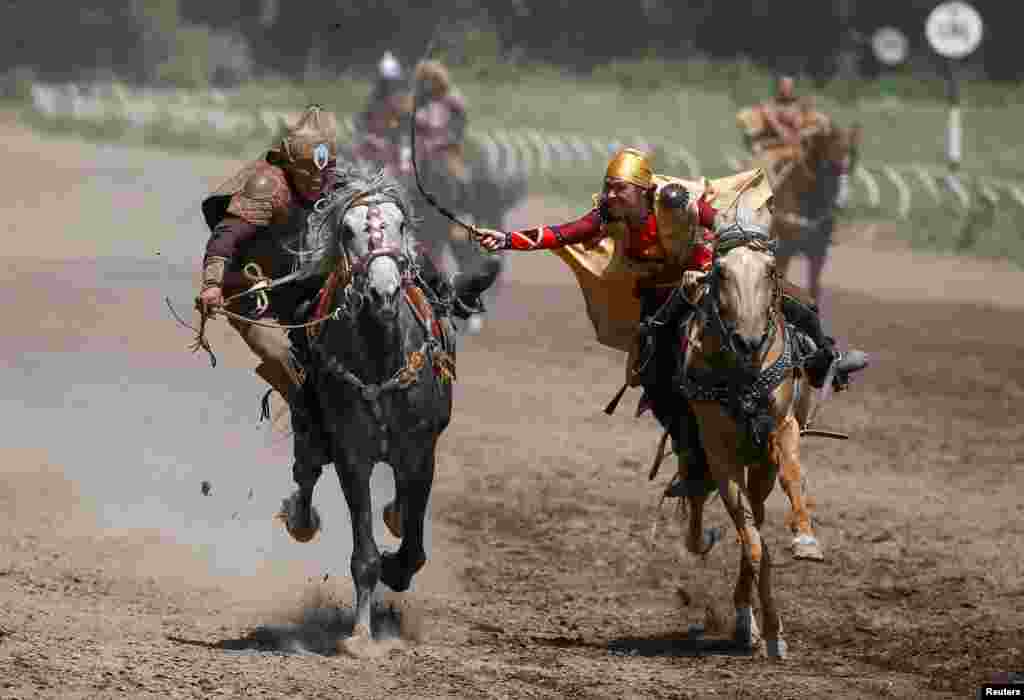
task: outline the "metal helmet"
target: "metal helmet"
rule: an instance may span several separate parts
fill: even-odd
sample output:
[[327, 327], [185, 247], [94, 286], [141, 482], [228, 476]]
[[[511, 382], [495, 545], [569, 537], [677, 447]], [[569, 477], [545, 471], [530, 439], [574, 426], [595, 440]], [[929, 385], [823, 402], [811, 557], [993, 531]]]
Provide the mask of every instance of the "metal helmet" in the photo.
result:
[[324, 110], [322, 106], [314, 104], [307, 107], [296, 123], [288, 128], [281, 141], [280, 148], [284, 169], [290, 174], [296, 187], [305, 192], [319, 192], [322, 186], [324, 171], [336, 164], [337, 120], [333, 114]]
[[396, 81], [403, 79], [403, 72], [400, 63], [390, 51], [386, 51], [378, 64], [378, 77], [381, 80]]
[[619, 151], [607, 166], [605, 177], [618, 179], [626, 181], [645, 189], [650, 188], [653, 182], [653, 172], [647, 155], [638, 149], [630, 148], [624, 148]]

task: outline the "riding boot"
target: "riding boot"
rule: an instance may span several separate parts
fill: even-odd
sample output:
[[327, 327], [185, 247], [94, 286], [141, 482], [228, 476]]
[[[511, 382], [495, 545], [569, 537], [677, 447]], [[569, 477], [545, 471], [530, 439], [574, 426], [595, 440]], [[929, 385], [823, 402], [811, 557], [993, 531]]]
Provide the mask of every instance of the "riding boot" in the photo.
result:
[[488, 255], [482, 259], [481, 263], [477, 270], [470, 272], [460, 272], [454, 275], [451, 284], [454, 295], [454, 302], [453, 313], [458, 317], [465, 320], [473, 314], [478, 314], [486, 311], [481, 297], [495, 282], [502, 268], [502, 262], [500, 256]]
[[869, 363], [867, 355], [860, 350], [852, 350], [842, 353], [836, 350], [834, 339], [824, 334], [817, 311], [817, 307], [803, 303], [790, 295], [782, 295], [782, 310], [786, 321], [808, 336], [816, 346], [816, 351], [806, 359], [804, 365], [810, 384], [819, 389], [823, 386], [830, 369], [835, 362], [834, 384], [837, 389], [844, 389], [849, 385], [849, 374], [866, 368]]
[[[666, 328], [674, 328], [685, 321], [695, 308], [679, 288], [674, 288], [668, 298], [659, 307], [655, 290], [643, 290], [641, 294], [641, 308], [642, 320], [638, 327], [638, 349], [635, 362], [631, 372], [631, 382], [635, 385], [650, 385], [657, 382], [655, 355], [659, 334]], [[641, 415], [651, 406], [646, 388], [637, 410], [637, 416]]]
[[685, 404], [685, 414], [681, 420], [682, 427], [679, 441], [672, 440], [678, 461], [678, 471], [664, 492], [666, 497], [699, 497], [708, 495], [717, 489], [717, 483], [711, 477], [706, 455], [700, 440], [698, 423], [688, 400]]
[[293, 472], [298, 482], [300, 476], [299, 472], [311, 469], [317, 470], [331, 461], [326, 449], [327, 442], [310, 395], [309, 388], [302, 382], [298, 371], [292, 366], [282, 362], [264, 361], [254, 371], [262, 378], [288, 402], [293, 432], [295, 462]]

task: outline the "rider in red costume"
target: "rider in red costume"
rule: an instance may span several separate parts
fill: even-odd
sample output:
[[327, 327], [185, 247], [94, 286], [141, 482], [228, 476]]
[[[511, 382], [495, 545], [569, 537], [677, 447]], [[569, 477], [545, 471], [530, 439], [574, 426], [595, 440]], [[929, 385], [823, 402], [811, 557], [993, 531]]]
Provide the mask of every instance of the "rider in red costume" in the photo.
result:
[[[488, 250], [553, 250], [576, 244], [592, 244], [610, 236], [622, 250], [622, 263], [645, 273], [634, 292], [641, 300], [640, 345], [652, 335], [652, 326], [669, 325], [686, 311], [689, 303], [683, 291], [707, 272], [712, 264], [714, 233], [719, 223], [718, 210], [709, 203], [714, 194], [707, 189], [695, 200], [684, 185], [654, 174], [645, 154], [634, 149], [622, 149], [607, 166], [603, 191], [594, 210], [571, 222], [508, 232], [477, 228], [476, 239]], [[833, 339], [824, 336], [816, 311], [802, 289], [785, 282], [783, 308], [786, 320], [811, 337], [819, 350], [806, 364], [811, 385], [821, 388], [834, 361], [837, 387], [846, 387], [849, 374], [867, 366], [867, 357], [859, 351], [836, 352]], [[707, 467], [692, 411], [688, 411], [684, 440], [689, 444], [676, 446], [680, 454], [680, 472], [687, 476], [673, 484], [670, 495], [677, 496], [714, 487], [707, 480]], [[646, 393], [651, 386], [665, 387], [666, 382], [652, 382], [650, 377], [640, 378], [643, 368], [630, 371], [646, 388], [640, 411], [648, 403]], [[695, 223], [698, 235], [691, 237], [690, 230]], [[645, 354], [637, 353], [638, 361]]]

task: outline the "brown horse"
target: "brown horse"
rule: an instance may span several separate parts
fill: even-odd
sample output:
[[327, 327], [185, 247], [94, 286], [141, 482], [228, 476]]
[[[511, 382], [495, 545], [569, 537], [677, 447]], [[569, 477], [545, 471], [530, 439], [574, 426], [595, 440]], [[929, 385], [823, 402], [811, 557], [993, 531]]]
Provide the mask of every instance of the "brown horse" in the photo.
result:
[[[765, 503], [777, 477], [789, 496], [800, 527], [794, 545], [799, 547], [802, 534], [814, 538], [803, 501], [799, 456], [800, 426], [807, 418], [814, 397], [799, 367], [799, 350], [792, 333], [786, 328], [781, 309], [782, 282], [767, 231], [736, 225], [722, 232], [716, 244], [714, 260], [700, 304], [702, 312], [686, 325], [688, 341], [680, 386], [695, 412], [712, 477], [717, 481], [721, 498], [735, 526], [742, 549], [740, 572], [734, 594], [736, 613], [736, 642], [751, 650], [759, 636], [752, 612], [753, 587], [757, 584], [763, 619], [764, 638], [769, 656], [785, 656], [785, 645], [771, 584], [772, 559], [760, 532], [765, 516]], [[689, 496], [690, 519], [686, 545], [692, 553], [707, 554], [716, 539], [702, 530], [705, 496]]]
[[794, 150], [794, 158], [782, 161], [774, 170], [775, 214], [771, 236], [780, 242], [777, 252], [777, 268], [785, 278], [792, 257], [801, 254], [807, 256], [809, 268], [809, 290], [816, 303], [821, 299], [821, 276], [832, 240], [835, 221], [834, 215], [843, 172], [852, 172], [853, 159], [858, 149], [861, 133], [859, 125], [846, 129], [823, 117], [803, 133], [800, 147]]

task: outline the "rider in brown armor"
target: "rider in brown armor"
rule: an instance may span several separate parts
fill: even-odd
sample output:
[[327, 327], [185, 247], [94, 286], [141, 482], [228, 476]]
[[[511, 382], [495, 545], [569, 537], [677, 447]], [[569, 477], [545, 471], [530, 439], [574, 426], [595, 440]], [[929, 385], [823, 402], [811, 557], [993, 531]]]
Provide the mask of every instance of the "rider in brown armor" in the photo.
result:
[[[224, 298], [242, 292], [260, 281], [245, 273], [247, 264], [254, 263], [265, 278], [279, 278], [293, 271], [294, 258], [283, 250], [282, 241], [286, 235], [298, 233], [304, 219], [312, 210], [312, 206], [335, 181], [337, 123], [334, 115], [315, 105], [308, 107], [297, 123], [287, 130], [280, 143], [268, 151], [263, 159], [247, 167], [203, 202], [203, 212], [212, 233], [206, 245], [200, 302], [212, 312], [225, 303]], [[297, 458], [318, 449], [311, 413], [302, 395], [303, 370], [295, 355], [290, 338], [284, 329], [251, 323], [229, 317], [228, 321], [261, 362], [254, 371], [289, 402]], [[276, 304], [257, 321], [275, 325], [290, 320], [280, 318], [288, 312]], [[246, 309], [233, 309], [248, 317], [254, 317], [251, 302]], [[325, 454], [314, 454], [320, 465], [327, 462]]]
[[[336, 117], [315, 104], [307, 108], [294, 126], [288, 128], [279, 144], [269, 150], [263, 159], [252, 163], [202, 202], [203, 215], [212, 233], [206, 245], [199, 302], [205, 310], [214, 312], [225, 303], [225, 298], [294, 272], [297, 256], [286, 250], [283, 242], [301, 232], [316, 202], [333, 187], [340, 186], [336, 164]], [[296, 461], [307, 460], [322, 465], [328, 462], [316, 420], [316, 411], [303, 391], [304, 372], [288, 333], [279, 324], [296, 322], [297, 309], [318, 292], [320, 280], [313, 275], [311, 288], [308, 283], [275, 288], [273, 302], [266, 313], [254, 312], [252, 296], [240, 299], [244, 306], [231, 309], [260, 324], [229, 317], [228, 321], [261, 361], [255, 372], [288, 401], [295, 440]], [[487, 287], [487, 280], [472, 279], [449, 282], [458, 292], [456, 308], [466, 315], [479, 309], [478, 295]], [[444, 291], [444, 282], [425, 256], [421, 261], [421, 275], [435, 293]]]

